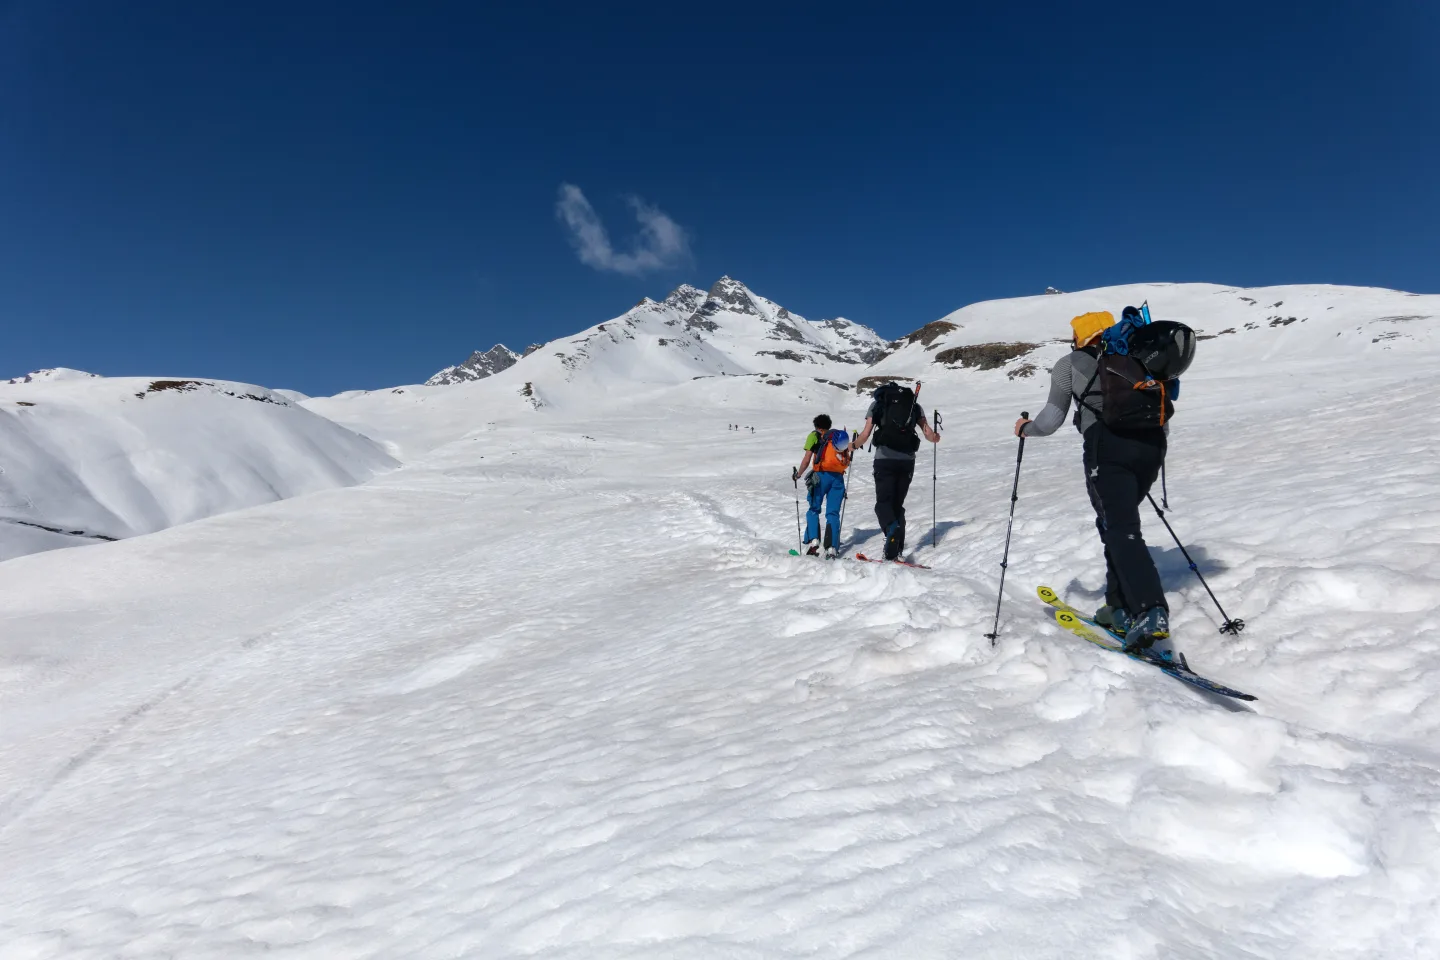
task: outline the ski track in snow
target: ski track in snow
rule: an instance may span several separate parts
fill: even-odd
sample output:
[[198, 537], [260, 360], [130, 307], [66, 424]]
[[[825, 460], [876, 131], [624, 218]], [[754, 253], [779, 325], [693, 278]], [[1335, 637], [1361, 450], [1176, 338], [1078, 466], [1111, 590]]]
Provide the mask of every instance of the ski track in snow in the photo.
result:
[[[950, 429], [941, 448], [941, 545], [930, 549], [929, 448], [922, 453], [909, 503], [913, 553], [933, 571], [787, 556], [795, 516], [787, 469], [805, 432], [805, 406], [763, 413], [764, 385], [751, 409], [684, 432], [621, 417], [491, 428], [362, 487], [329, 491], [112, 544], [30, 557], [0, 566], [0, 812], [0, 958], [308, 957], [776, 958], [781, 957], [1422, 957], [1440, 955], [1440, 675], [1436, 661], [1440, 515], [1434, 507], [1440, 415], [1414, 406], [1412, 385], [1398, 380], [1310, 417], [1194, 404], [1172, 440], [1170, 519], [1245, 634], [1222, 638], [1215, 611], [1153, 514], [1144, 524], [1171, 594], [1176, 632], [1198, 671], [1261, 697], [1253, 707], [1215, 699], [1063, 633], [1032, 589], [1047, 581], [1077, 606], [1099, 604], [1101, 560], [1072, 432], [1027, 444], [999, 644], [988, 642], [1014, 455], [1011, 403], [940, 393]], [[878, 550], [866, 458], [854, 473], [845, 521], [862, 550]], [[1370, 443], [1378, 424], [1404, 422], [1404, 435]], [[760, 428], [755, 436], [724, 431], [736, 416]]]

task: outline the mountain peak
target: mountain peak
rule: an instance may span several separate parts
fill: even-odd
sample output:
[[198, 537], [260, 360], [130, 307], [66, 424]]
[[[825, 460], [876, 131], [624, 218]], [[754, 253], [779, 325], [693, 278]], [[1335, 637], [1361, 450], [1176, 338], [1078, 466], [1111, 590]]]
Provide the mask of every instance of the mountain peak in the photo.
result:
[[663, 305], [682, 311], [688, 315], [694, 313], [705, 300], [706, 294], [695, 287], [688, 284], [681, 284], [669, 293], [663, 301]]
[[717, 312], [721, 309], [736, 313], [758, 315], [760, 311], [749, 289], [742, 283], [726, 275], [714, 283], [708, 293], [705, 308], [710, 308], [712, 304], [724, 305], [709, 312]]
[[[486, 352], [476, 351], [466, 360], [460, 364], [443, 369], [426, 381], [426, 385], [432, 386], [447, 385], [484, 379], [513, 366], [522, 356], [502, 344], [496, 344]], [[536, 348], [532, 346], [527, 352], [532, 352]]]

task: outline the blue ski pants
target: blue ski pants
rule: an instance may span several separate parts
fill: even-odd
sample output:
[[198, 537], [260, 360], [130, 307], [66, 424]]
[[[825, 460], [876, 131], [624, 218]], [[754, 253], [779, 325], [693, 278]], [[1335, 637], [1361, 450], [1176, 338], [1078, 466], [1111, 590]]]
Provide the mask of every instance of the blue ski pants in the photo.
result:
[[805, 540], [809, 542], [820, 537], [819, 518], [823, 502], [827, 528], [830, 532], [829, 541], [823, 546], [837, 546], [840, 538], [840, 512], [845, 493], [844, 474], [833, 472], [816, 472], [812, 475], [815, 481], [808, 486], [808, 497], [809, 509], [807, 514]]

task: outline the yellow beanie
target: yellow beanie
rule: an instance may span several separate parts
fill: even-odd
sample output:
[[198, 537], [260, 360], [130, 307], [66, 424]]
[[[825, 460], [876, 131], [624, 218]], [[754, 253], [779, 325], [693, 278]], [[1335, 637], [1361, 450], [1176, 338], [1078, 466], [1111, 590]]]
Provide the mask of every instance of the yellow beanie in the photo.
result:
[[1071, 324], [1077, 348], [1087, 346], [1107, 328], [1115, 324], [1114, 315], [1107, 311], [1085, 313], [1072, 319]]

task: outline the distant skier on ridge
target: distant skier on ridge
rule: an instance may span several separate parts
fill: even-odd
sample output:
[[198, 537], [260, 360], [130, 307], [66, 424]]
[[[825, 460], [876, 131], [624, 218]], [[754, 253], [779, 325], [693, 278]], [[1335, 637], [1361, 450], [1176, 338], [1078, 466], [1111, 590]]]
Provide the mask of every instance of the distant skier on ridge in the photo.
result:
[[1110, 312], [1091, 312], [1072, 319], [1073, 351], [1054, 366], [1046, 407], [1032, 420], [1020, 418], [1013, 429], [1017, 437], [1049, 437], [1063, 424], [1073, 398], [1078, 406], [1072, 421], [1082, 436], [1086, 485], [1104, 548], [1107, 573], [1105, 603], [1095, 614], [1094, 621], [1124, 637], [1125, 650], [1168, 661], [1178, 656], [1169, 634], [1168, 607], [1161, 580], [1142, 535], [1139, 509], [1162, 468], [1167, 450], [1168, 422], [1178, 390], [1178, 378], [1193, 358], [1194, 333], [1180, 323], [1149, 323], [1148, 311], [1126, 306], [1119, 326]]
[[874, 392], [865, 423], [856, 441], [856, 447], [863, 447], [874, 432], [875, 450], [873, 469], [876, 497], [875, 513], [885, 538], [884, 555], [887, 560], [897, 560], [904, 549], [906, 524], [904, 502], [913, 477], [920, 440], [914, 431], [918, 428], [928, 442], [939, 443], [940, 435], [931, 428], [917, 399], [917, 392], [892, 382], [881, 385]]
[[814, 430], [806, 437], [802, 462], [791, 476], [798, 476], [814, 465], [806, 481], [808, 505], [804, 542], [808, 545], [807, 555], [818, 555], [821, 549], [819, 519], [823, 503], [826, 517], [823, 546], [826, 558], [836, 556], [841, 534], [840, 525], [841, 506], [846, 495], [845, 475], [851, 460], [850, 438], [846, 431], [832, 429], [832, 419], [826, 414], [820, 414], [813, 419]]

